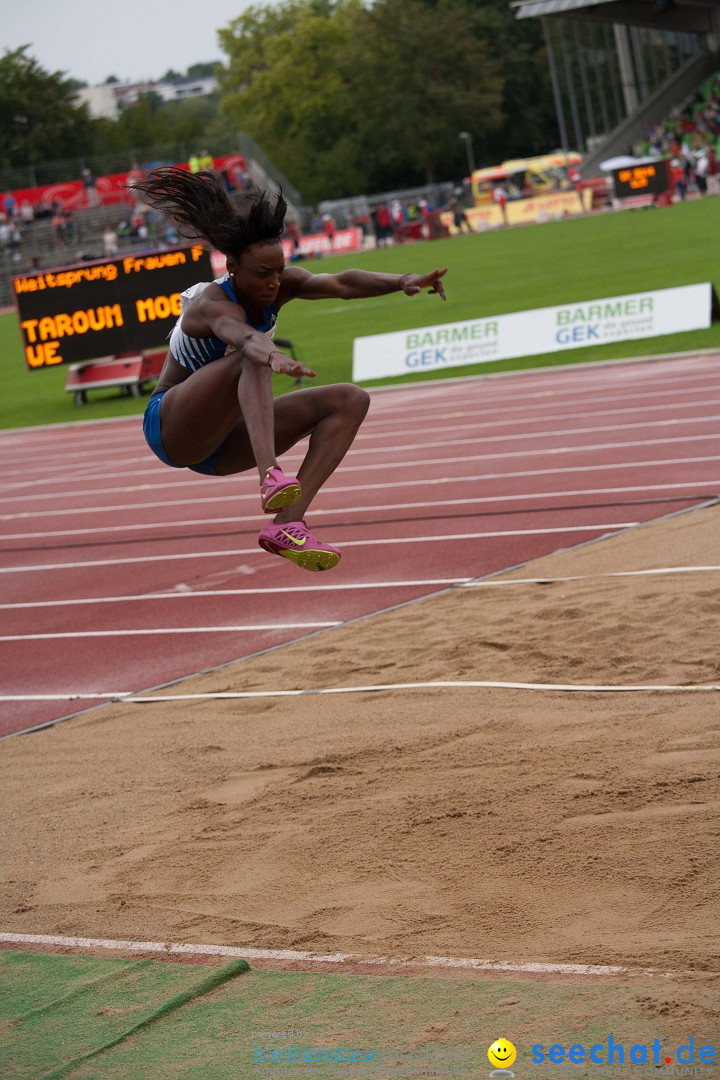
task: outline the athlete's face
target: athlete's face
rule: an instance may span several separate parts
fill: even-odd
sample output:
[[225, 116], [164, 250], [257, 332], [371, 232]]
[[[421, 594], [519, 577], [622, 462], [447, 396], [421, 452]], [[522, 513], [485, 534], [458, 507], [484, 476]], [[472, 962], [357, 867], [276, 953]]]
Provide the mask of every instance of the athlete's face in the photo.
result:
[[277, 296], [285, 267], [285, 262], [282, 244], [278, 241], [270, 243], [255, 245], [243, 252], [238, 259], [229, 258], [227, 263], [238, 299], [248, 300], [262, 307], [273, 303]]

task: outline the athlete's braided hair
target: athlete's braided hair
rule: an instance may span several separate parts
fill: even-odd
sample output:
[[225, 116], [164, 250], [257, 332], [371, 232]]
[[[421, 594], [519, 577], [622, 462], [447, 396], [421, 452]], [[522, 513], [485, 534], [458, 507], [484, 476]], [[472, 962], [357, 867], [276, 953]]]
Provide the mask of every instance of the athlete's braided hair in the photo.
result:
[[208, 169], [194, 174], [177, 167], [158, 167], [149, 175], [134, 185], [134, 190], [142, 192], [149, 205], [173, 216], [178, 225], [180, 235], [189, 239], [203, 238], [224, 255], [234, 257], [253, 245], [274, 242], [282, 236], [287, 204], [280, 190], [275, 193], [253, 189], [243, 193], [241, 206], [238, 210], [230, 200], [218, 175]]

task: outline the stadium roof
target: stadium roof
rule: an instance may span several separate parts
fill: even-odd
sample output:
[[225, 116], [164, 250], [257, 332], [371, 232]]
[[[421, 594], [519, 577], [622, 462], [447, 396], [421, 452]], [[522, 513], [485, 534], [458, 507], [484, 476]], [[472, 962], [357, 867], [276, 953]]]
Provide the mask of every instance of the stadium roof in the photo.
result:
[[697, 33], [710, 33], [716, 28], [720, 7], [720, 0], [512, 0], [511, 6], [517, 10], [516, 17], [520, 19], [541, 16], [563, 16], [630, 25]]

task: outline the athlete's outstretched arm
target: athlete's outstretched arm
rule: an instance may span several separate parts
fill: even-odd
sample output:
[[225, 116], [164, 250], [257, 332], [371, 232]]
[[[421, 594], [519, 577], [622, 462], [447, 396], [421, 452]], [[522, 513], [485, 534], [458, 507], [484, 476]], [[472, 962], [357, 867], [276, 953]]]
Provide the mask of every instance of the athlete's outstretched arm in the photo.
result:
[[286, 269], [282, 288], [287, 291], [288, 299], [305, 299], [309, 300], [335, 298], [344, 299], [355, 299], [379, 296], [401, 291], [410, 296], [417, 294], [426, 289], [446, 300], [446, 296], [442, 279], [449, 268], [437, 268], [423, 275], [409, 273], [401, 275], [378, 273], [353, 269], [336, 274], [312, 274], [303, 268], [294, 266]]

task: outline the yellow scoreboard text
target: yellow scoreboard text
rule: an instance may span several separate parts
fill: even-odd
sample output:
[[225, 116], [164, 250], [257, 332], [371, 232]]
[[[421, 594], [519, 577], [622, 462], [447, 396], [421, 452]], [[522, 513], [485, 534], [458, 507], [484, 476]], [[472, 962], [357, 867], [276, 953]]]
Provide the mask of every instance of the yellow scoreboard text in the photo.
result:
[[638, 166], [622, 170], [618, 174], [619, 180], [623, 183], [627, 183], [632, 189], [640, 189], [648, 186], [649, 180], [657, 175], [655, 165], [647, 165], [645, 166]]

